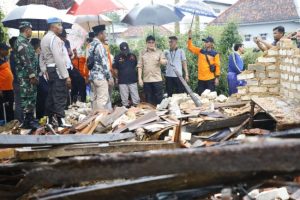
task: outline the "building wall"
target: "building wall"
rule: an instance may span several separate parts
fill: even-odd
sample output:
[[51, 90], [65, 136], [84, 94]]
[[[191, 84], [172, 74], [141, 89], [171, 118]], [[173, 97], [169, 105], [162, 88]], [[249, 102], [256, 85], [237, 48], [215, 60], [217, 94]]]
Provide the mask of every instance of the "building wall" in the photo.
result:
[[[270, 42], [273, 42], [273, 28], [277, 26], [284, 26], [287, 33], [295, 31], [299, 28], [300, 28], [300, 23], [290, 22], [286, 22], [282, 23], [274, 23], [266, 24], [252, 25], [248, 25], [246, 26], [240, 25], [239, 30], [240, 33], [244, 39], [244, 43], [246, 48], [256, 47], [256, 45], [253, 41], [253, 37], [258, 36], [265, 33], [267, 34], [267, 36], [266, 40]], [[245, 41], [245, 35], [251, 35], [250, 41]]]

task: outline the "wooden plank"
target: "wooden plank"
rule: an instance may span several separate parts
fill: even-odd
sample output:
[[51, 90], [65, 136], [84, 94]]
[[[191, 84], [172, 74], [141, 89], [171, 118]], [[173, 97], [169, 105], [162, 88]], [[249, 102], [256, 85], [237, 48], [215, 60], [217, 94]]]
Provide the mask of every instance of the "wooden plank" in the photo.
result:
[[14, 158], [15, 154], [14, 151], [15, 153], [15, 149], [13, 148], [7, 148], [5, 149], [0, 149], [0, 160], [5, 159], [9, 159]]
[[120, 117], [125, 113], [126, 113], [127, 109], [124, 107], [117, 107], [114, 111], [114, 112], [101, 119], [100, 122], [104, 127], [106, 127], [110, 125], [116, 120]]
[[221, 108], [232, 107], [241, 107], [245, 106], [248, 102], [235, 102], [233, 103], [217, 103], [214, 105], [215, 109]]
[[122, 152], [122, 153], [135, 152], [147, 151], [152, 150], [171, 149], [180, 148], [176, 143], [161, 141], [163, 142], [150, 141], [152, 142], [127, 142], [111, 143], [105, 146], [101, 145], [70, 145], [61, 147], [53, 148], [36, 149], [32, 150], [28, 149], [16, 149], [15, 152], [17, 160], [29, 160], [40, 159], [66, 157], [75, 156], [98, 155], [98, 154]]
[[105, 134], [83, 135], [0, 135], [0, 148], [13, 147], [32, 146], [55, 145], [75, 144], [86, 143], [105, 143], [115, 141], [123, 140], [136, 137], [135, 136], [135, 134], [130, 132], [126, 132], [128, 133], [120, 134], [116, 133], [110, 134]]
[[143, 116], [132, 122], [127, 124], [125, 127], [118, 129], [113, 132], [118, 133], [120, 133], [126, 131], [127, 129], [132, 130], [136, 129], [147, 123], [154, 121], [158, 119], [159, 119], [159, 117], [156, 113], [156, 111], [152, 111], [148, 113]]
[[200, 126], [197, 124], [192, 124], [186, 125], [186, 131], [191, 133], [195, 134], [206, 131], [216, 130], [229, 127], [234, 127], [238, 126], [244, 122], [245, 120], [249, 118], [249, 114], [245, 114], [237, 116], [236, 116], [224, 119], [220, 119], [211, 121], [204, 121]]

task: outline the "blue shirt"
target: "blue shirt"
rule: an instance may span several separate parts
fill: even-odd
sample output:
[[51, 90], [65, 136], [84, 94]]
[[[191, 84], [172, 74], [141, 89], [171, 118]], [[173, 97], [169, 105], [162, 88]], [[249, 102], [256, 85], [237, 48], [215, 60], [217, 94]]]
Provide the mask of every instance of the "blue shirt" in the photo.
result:
[[[229, 59], [228, 72], [237, 73], [235, 74], [240, 74], [244, 69], [244, 64], [243, 60], [239, 54], [234, 52], [235, 53], [230, 54]], [[235, 57], [235, 62], [234, 59], [233, 54]]]

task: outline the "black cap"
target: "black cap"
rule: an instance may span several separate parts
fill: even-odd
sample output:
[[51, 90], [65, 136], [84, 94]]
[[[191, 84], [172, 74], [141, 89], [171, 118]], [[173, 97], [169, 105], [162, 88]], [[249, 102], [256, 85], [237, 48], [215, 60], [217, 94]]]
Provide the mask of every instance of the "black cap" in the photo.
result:
[[97, 25], [99, 26], [95, 26], [92, 28], [94, 33], [95, 33], [96, 36], [99, 32], [106, 30], [106, 26], [104, 25]]
[[146, 42], [153, 41], [155, 41], [155, 37], [151, 35], [146, 38]]
[[89, 38], [94, 38], [95, 37], [95, 33], [93, 32], [89, 32], [88, 35]]
[[175, 36], [170, 36], [169, 39], [172, 40], [176, 40], [177, 42], [178, 38]]
[[129, 48], [128, 43], [124, 42], [123, 41], [120, 45], [120, 50], [122, 51], [129, 50]]
[[203, 39], [202, 40], [202, 41], [207, 42], [209, 42], [214, 43], [214, 39], [212, 37], [208, 36], [207, 38]]
[[11, 48], [5, 43], [0, 43], [0, 50], [8, 50]]

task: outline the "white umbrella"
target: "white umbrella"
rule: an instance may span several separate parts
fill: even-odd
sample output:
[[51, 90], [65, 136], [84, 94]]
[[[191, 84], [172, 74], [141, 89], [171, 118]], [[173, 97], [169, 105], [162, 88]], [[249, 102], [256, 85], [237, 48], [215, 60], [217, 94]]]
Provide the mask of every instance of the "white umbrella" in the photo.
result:
[[9, 13], [2, 21], [2, 22], [5, 27], [12, 28], [18, 28], [20, 24], [20, 22], [24, 21], [28, 21], [32, 24], [33, 30], [47, 30], [48, 26], [47, 23], [47, 19], [53, 17], [57, 17], [62, 19], [63, 21], [63, 25], [65, 29], [71, 28], [74, 20], [71, 16], [66, 16], [66, 14], [54, 8], [43, 5], [29, 5], [25, 6], [21, 6], [16, 8]]
[[76, 18], [74, 22], [78, 24], [84, 29], [88, 32], [90, 32], [92, 27], [99, 25], [108, 25], [112, 24], [112, 20], [104, 15], [100, 15], [102, 14], [98, 15], [80, 15], [76, 16]]

